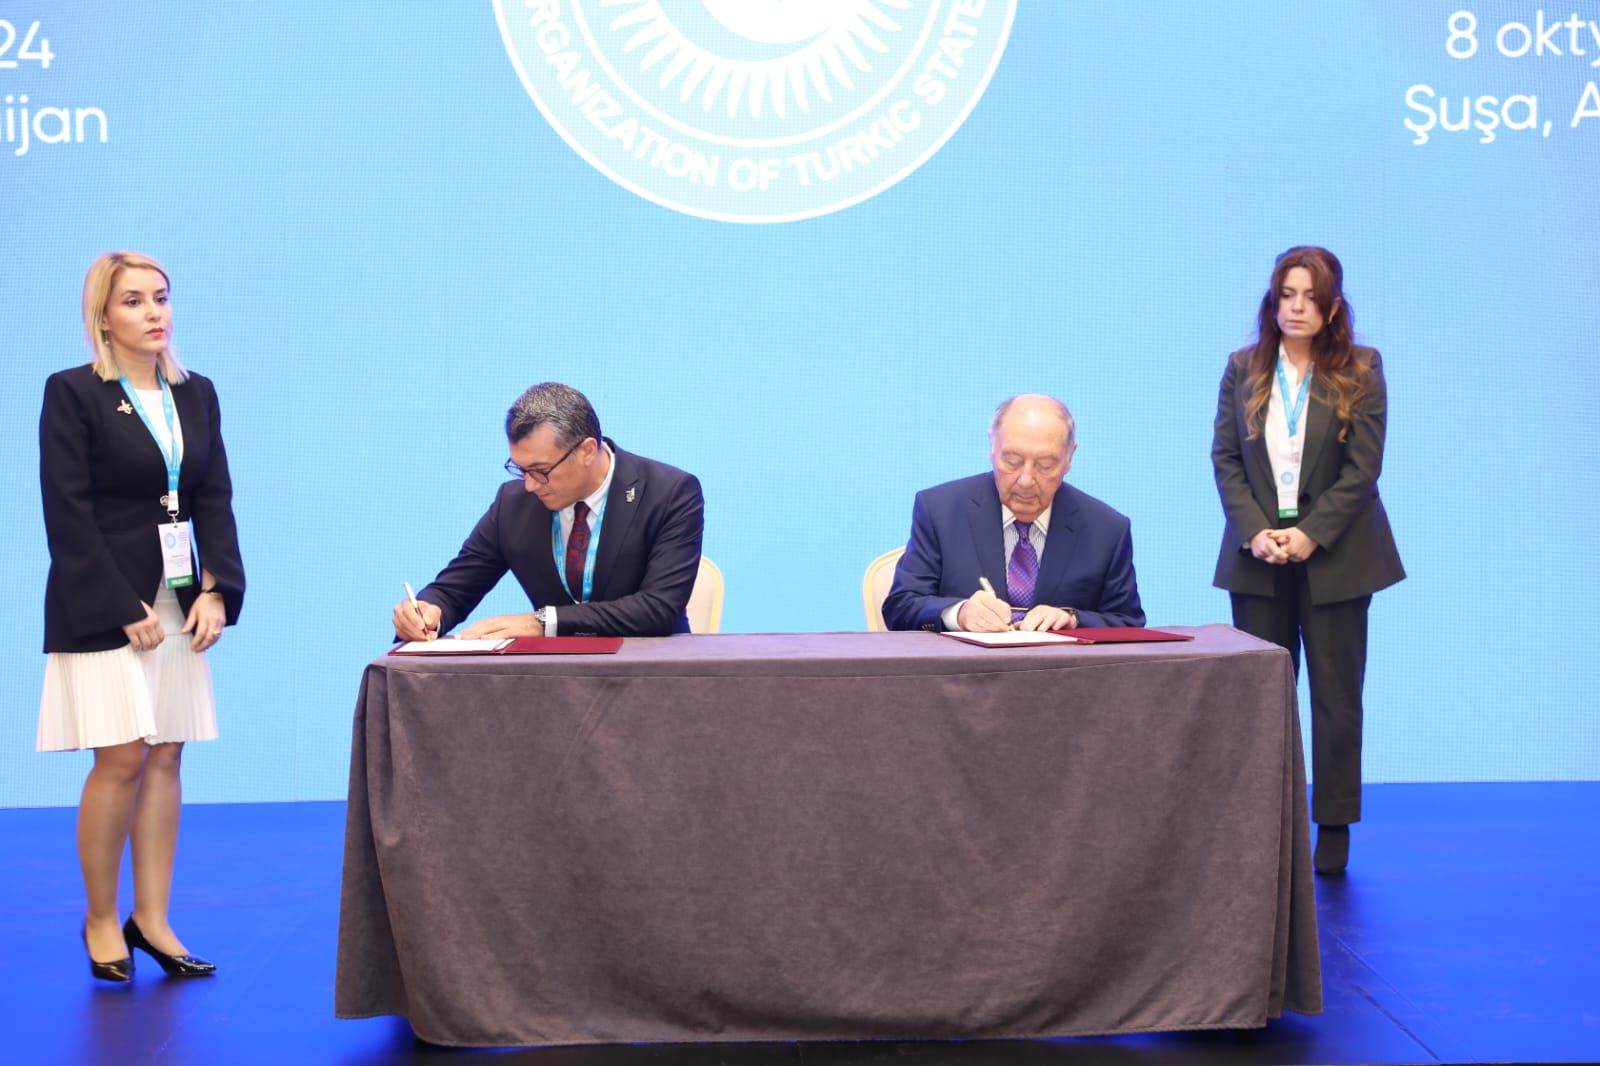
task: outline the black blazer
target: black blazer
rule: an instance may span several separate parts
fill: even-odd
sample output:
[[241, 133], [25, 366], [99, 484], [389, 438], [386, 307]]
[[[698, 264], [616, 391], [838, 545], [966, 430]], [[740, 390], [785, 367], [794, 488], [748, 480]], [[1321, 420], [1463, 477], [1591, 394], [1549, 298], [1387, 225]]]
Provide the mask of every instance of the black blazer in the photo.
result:
[[[1001, 591], [1006, 579], [1001, 502], [992, 472], [943, 484], [916, 494], [910, 542], [898, 565], [882, 610], [887, 628], [940, 630], [942, 611], [971, 595], [985, 576]], [[1036, 584], [1034, 603], [1076, 608], [1081, 624], [1088, 627], [1143, 626], [1145, 619], [1137, 588], [1129, 520], [1096, 498], [1065, 483], [1059, 486], [1052, 502], [1050, 526]]]
[[[153, 603], [163, 578], [157, 527], [169, 519], [160, 499], [166, 493], [167, 469], [161, 450], [137, 413], [124, 409], [126, 396], [118, 381], [103, 381], [86, 365], [52, 374], [46, 383], [40, 421], [40, 474], [45, 524], [51, 560], [45, 595], [45, 652], [106, 651], [129, 643], [121, 627], [144, 618], [143, 603]], [[179, 483], [180, 519], [192, 519], [199, 556], [196, 585], [174, 590], [186, 614], [198, 594], [199, 566], [211, 572], [222, 595], [228, 625], [237, 620], [246, 586], [231, 503], [232, 487], [220, 426], [220, 412], [213, 383], [194, 373], [171, 389], [184, 444]]]
[[[1313, 604], [1333, 603], [1369, 595], [1406, 577], [1378, 489], [1386, 431], [1386, 391], [1380, 354], [1373, 348], [1356, 348], [1356, 357], [1371, 366], [1370, 390], [1356, 406], [1346, 441], [1338, 441], [1339, 423], [1321, 383], [1314, 377], [1307, 408], [1297, 526], [1320, 546], [1304, 563]], [[1247, 542], [1263, 529], [1277, 527], [1277, 496], [1264, 436], [1249, 441], [1245, 412], [1250, 390], [1247, 368], [1251, 347], [1232, 353], [1221, 379], [1212, 450], [1214, 473], [1226, 520], [1213, 585], [1233, 592], [1270, 597], [1274, 593], [1275, 567], [1251, 556]]]
[[680, 469], [623, 451], [612, 444], [615, 468], [601, 524], [591, 601], [576, 604], [568, 594], [556, 569], [552, 543], [554, 514], [517, 480], [504, 484], [454, 559], [417, 597], [441, 607], [440, 633], [448, 632], [465, 619], [509, 568], [535, 607], [556, 606], [558, 635], [658, 636], [690, 631], [685, 611], [698, 570], [704, 527], [704, 503], [698, 479]]

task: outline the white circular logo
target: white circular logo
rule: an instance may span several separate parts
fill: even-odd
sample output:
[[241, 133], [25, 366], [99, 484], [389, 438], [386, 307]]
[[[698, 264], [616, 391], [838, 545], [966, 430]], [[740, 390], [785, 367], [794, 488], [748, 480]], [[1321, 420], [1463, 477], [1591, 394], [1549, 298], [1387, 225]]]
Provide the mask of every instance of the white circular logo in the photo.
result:
[[1018, 0], [494, 0], [504, 45], [528, 93], [554, 129], [591, 165], [630, 191], [665, 207], [700, 217], [747, 223], [792, 221], [823, 215], [868, 199], [904, 178], [934, 154], [964, 121], [987, 87], [1006, 45]]

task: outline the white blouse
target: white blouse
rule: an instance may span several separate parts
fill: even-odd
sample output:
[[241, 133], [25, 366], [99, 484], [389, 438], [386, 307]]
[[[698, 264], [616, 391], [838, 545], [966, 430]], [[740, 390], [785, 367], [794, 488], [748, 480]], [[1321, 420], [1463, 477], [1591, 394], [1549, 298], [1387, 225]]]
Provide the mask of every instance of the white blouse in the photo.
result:
[[[163, 408], [161, 388], [149, 389], [135, 389], [134, 391], [137, 400], [163, 449], [163, 454], [170, 454], [172, 446], [172, 434], [169, 430]], [[172, 429], [178, 434], [177, 457], [181, 463], [183, 455], [183, 445], [181, 419], [174, 406]]]
[[[1263, 434], [1277, 492], [1279, 517], [1294, 517], [1298, 514], [1302, 455], [1311, 403], [1309, 393], [1299, 415], [1294, 436], [1289, 433], [1288, 414], [1299, 393], [1302, 376], [1289, 361], [1284, 348], [1280, 343], [1278, 362], [1289, 387], [1289, 403], [1285, 402], [1275, 370], [1272, 377]], [[1306, 374], [1311, 375], [1314, 371], [1308, 367]]]

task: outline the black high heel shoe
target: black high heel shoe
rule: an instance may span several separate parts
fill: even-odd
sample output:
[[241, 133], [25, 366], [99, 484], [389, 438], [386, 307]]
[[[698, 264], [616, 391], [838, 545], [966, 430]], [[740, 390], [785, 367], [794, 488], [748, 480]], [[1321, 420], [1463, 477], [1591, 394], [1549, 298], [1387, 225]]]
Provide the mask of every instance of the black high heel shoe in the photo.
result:
[[149, 942], [130, 915], [123, 928], [124, 935], [129, 947], [141, 950], [153, 958], [168, 976], [189, 977], [213, 975], [217, 969], [215, 964], [190, 955], [173, 956], [160, 951]]
[[[131, 956], [109, 962], [95, 961], [91, 954], [89, 961], [91, 974], [95, 979], [117, 983], [128, 983], [132, 981], [135, 965]], [[86, 923], [79, 932], [84, 945], [86, 954], [88, 954]]]

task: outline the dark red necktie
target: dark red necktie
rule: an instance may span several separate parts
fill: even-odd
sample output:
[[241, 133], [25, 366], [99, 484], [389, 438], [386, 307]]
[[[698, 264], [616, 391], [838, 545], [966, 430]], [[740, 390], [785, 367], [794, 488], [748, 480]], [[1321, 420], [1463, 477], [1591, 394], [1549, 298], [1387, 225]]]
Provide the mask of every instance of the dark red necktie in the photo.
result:
[[585, 501], [578, 501], [574, 507], [574, 521], [565, 552], [565, 569], [567, 586], [574, 602], [581, 602], [583, 598], [583, 584], [586, 560], [591, 533], [587, 519], [589, 508]]

